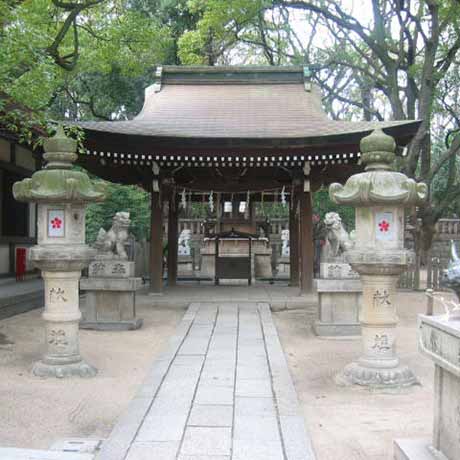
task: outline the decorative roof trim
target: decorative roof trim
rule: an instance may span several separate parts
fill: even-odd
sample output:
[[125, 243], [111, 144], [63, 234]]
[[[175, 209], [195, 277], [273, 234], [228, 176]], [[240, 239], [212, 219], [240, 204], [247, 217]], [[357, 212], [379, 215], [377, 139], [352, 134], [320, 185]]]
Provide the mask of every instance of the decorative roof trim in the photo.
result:
[[303, 69], [303, 73], [304, 85], [305, 91], [310, 92], [311, 92], [312, 88], [312, 80], [311, 82], [312, 76], [312, 72], [309, 66], [305, 66]]
[[145, 97], [147, 98], [151, 93], [152, 92], [156, 92], [154, 93], [161, 91], [162, 82], [163, 68], [164, 67], [159, 66], [156, 68], [155, 75], [155, 80], [154, 84], [146, 88], [145, 93]]
[[338, 165], [359, 162], [361, 154], [357, 153], [352, 153], [289, 155], [288, 156], [278, 155], [232, 155], [220, 156], [205, 154], [183, 155], [159, 154], [146, 154], [107, 152], [102, 152], [92, 151], [87, 153], [94, 157], [98, 157], [102, 164], [112, 163], [116, 165], [133, 165], [148, 166], [164, 168], [183, 166], [199, 168], [220, 167], [296, 167], [305, 168], [308, 164], [308, 169], [315, 166]]
[[163, 66], [156, 69], [162, 69], [162, 84], [175, 85], [224, 85], [247, 84], [255, 84], [259, 85], [268, 84], [281, 84], [304, 83], [305, 79], [311, 79], [311, 70], [310, 67], [306, 75], [303, 67], [299, 66], [194, 66]]

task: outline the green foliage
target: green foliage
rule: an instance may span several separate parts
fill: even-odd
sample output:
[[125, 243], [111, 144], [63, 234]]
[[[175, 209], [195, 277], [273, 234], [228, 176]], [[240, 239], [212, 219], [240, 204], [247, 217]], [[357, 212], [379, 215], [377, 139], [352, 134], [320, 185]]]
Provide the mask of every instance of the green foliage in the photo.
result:
[[[69, 15], [69, 10], [57, 7], [52, 0], [27, 0], [19, 2], [0, 2], [0, 31], [2, 43], [0, 50], [0, 88], [19, 102], [46, 116], [81, 118], [118, 118], [133, 113], [128, 101], [134, 100], [135, 111], [139, 109], [139, 97], [145, 82], [142, 77], [152, 72], [154, 65], [163, 61], [170, 52], [172, 40], [169, 29], [158, 18], [146, 15], [134, 8], [130, 0], [101, 1], [96, 5], [82, 8], [76, 19], [75, 26], [65, 30], [65, 22]], [[64, 29], [64, 36], [57, 46], [58, 58], [53, 53], [53, 46]], [[70, 56], [75, 55], [77, 59], [69, 65]], [[133, 81], [139, 86], [134, 92]], [[83, 4], [92, 2], [77, 2]]]
[[314, 213], [319, 215], [322, 222], [326, 213], [331, 212], [336, 212], [340, 215], [345, 226], [348, 231], [354, 230], [355, 226], [355, 212], [354, 208], [349, 206], [337, 205], [330, 200], [329, 195], [327, 188], [322, 188], [314, 194], [313, 207]]
[[280, 203], [275, 202], [261, 203], [260, 202], [255, 204], [255, 212], [257, 217], [263, 217], [268, 219], [279, 218], [289, 218], [289, 208], [288, 204], [284, 205]]
[[123, 211], [129, 212], [132, 223], [130, 231], [134, 235], [137, 240], [148, 239], [150, 234], [150, 198], [148, 193], [136, 186], [125, 186], [117, 184], [109, 184], [107, 198], [103, 203], [92, 204], [88, 206], [86, 216], [86, 232], [87, 242], [91, 244], [95, 241], [99, 230], [102, 226], [106, 231], [112, 226], [112, 219], [116, 212]]

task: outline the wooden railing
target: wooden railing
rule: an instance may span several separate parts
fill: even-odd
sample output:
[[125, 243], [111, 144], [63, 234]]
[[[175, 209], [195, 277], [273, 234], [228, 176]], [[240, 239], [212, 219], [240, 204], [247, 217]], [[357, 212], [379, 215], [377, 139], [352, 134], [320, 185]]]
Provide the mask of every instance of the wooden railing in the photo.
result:
[[460, 240], [460, 219], [440, 219], [436, 225], [436, 232], [435, 239], [442, 240], [448, 240], [452, 239], [456, 240]]
[[416, 264], [409, 266], [407, 270], [400, 276], [399, 283], [399, 287], [401, 288], [413, 290], [422, 290], [426, 289], [441, 290], [446, 289], [441, 283], [444, 271], [447, 267], [449, 262], [448, 259], [436, 257], [433, 257], [428, 260], [425, 268], [426, 270], [426, 280], [421, 281], [421, 271], [419, 266], [418, 269]]

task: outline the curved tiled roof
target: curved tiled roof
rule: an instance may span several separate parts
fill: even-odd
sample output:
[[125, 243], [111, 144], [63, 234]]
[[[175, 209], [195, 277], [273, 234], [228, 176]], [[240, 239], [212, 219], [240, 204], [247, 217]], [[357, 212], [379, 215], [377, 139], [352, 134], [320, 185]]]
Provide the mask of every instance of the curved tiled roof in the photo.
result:
[[337, 144], [357, 145], [359, 139], [377, 127], [385, 128], [388, 133], [394, 136], [400, 145], [406, 144], [416, 132], [419, 122], [413, 121], [366, 122], [336, 121], [329, 119], [323, 109], [319, 90], [303, 78], [302, 67], [276, 68], [208, 68], [166, 67], [160, 80], [147, 89], [143, 109], [132, 121], [84, 122], [77, 123], [87, 131], [87, 137], [92, 148], [99, 147], [102, 151], [104, 142], [110, 143], [110, 135], [114, 136], [112, 144], [118, 144], [121, 148], [126, 136], [135, 137], [138, 144], [147, 138], [151, 139], [151, 147], [155, 147], [155, 139], [166, 139], [170, 141], [188, 139], [220, 142], [234, 139], [255, 141], [278, 140], [288, 143], [292, 140], [305, 140], [305, 144], [309, 146], [331, 144], [332, 151]]

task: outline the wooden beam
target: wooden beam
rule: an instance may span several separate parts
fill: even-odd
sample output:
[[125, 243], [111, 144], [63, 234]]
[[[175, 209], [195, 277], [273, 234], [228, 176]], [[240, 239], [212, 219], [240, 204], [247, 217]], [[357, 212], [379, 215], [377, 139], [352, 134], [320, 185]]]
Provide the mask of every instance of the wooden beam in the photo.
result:
[[163, 289], [163, 205], [160, 193], [152, 191], [151, 196], [151, 228], [150, 251], [150, 292], [154, 294], [161, 294]]
[[172, 191], [169, 198], [168, 219], [168, 286], [175, 286], [177, 283], [178, 255], [178, 201], [176, 191]]
[[299, 286], [299, 213], [298, 215], [299, 207], [299, 198], [298, 193], [294, 192], [290, 200], [289, 219], [290, 243], [290, 286]]
[[300, 217], [299, 215], [300, 225], [300, 286], [302, 294], [307, 294], [313, 292], [314, 264], [314, 245], [313, 240], [312, 201], [311, 192], [300, 191]]

